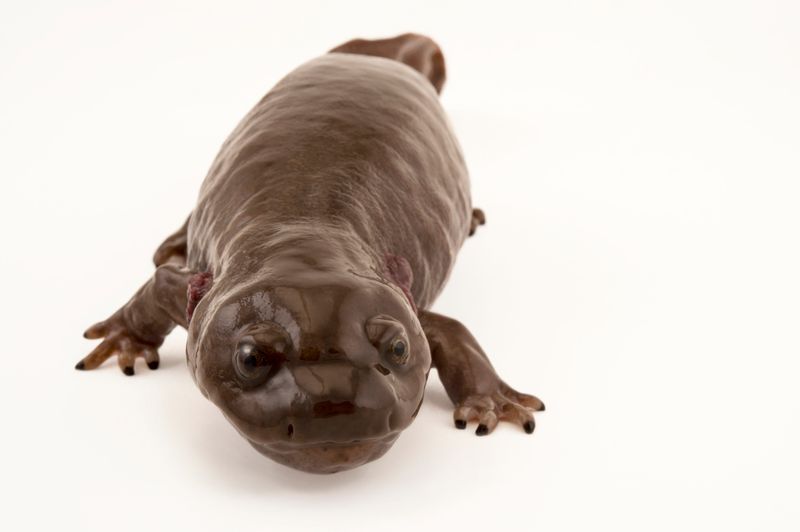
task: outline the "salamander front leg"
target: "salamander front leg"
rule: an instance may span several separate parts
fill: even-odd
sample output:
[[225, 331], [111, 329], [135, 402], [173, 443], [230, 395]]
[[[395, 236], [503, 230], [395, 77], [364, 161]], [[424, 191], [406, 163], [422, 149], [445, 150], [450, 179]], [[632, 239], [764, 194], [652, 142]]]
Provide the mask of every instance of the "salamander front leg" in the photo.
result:
[[104, 339], [101, 343], [74, 367], [80, 370], [88, 370], [96, 368], [113, 355], [117, 355], [119, 365], [124, 374], [130, 376], [134, 374], [134, 362], [137, 357], [143, 357], [150, 369], [156, 369], [159, 364], [158, 348], [175, 325], [187, 326], [187, 289], [191, 280], [196, 277], [188, 269], [172, 264], [166, 264], [157, 268], [153, 277], [146, 282], [127, 303], [107, 319], [89, 327], [83, 335], [88, 339]]
[[455, 405], [454, 420], [456, 428], [464, 429], [469, 421], [478, 421], [476, 434], [480, 436], [491, 433], [499, 421], [504, 420], [518, 424], [529, 434], [535, 429], [534, 412], [545, 410], [544, 403], [534, 396], [517, 392], [500, 379], [479, 344], [465, 326], [456, 320], [428, 311], [419, 311], [419, 318], [429, 343], [433, 361], [448, 395]]

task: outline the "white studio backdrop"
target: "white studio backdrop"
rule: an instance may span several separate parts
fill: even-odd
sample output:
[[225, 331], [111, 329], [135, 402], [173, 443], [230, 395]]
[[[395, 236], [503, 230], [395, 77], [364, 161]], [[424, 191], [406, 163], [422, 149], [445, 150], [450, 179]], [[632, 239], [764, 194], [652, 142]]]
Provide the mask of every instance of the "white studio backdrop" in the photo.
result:
[[[49, 2], [4, 3], [0, 8], [0, 119], [3, 347], [0, 529], [7, 530], [429, 529], [434, 530], [798, 530], [800, 526], [800, 326], [800, 155], [800, 4], [790, 1], [694, 1], [640, 2]], [[222, 141], [253, 104], [289, 70], [351, 37], [388, 37], [408, 30], [430, 35], [443, 47], [449, 72], [442, 100], [458, 134], [471, 172], [474, 202], [487, 212], [488, 224], [466, 242], [448, 286], [434, 308], [463, 321], [482, 343], [501, 375], [516, 388], [539, 396], [548, 404], [532, 437], [507, 424], [485, 439], [453, 428], [448, 400], [434, 372], [420, 416], [383, 459], [351, 472], [321, 478], [286, 469], [256, 454], [194, 386], [184, 365], [184, 331], [175, 331], [162, 349], [162, 369], [125, 378], [113, 363], [84, 374], [71, 368], [94, 345], [80, 337], [85, 327], [114, 311], [151, 273], [150, 256], [161, 240], [181, 224]]]

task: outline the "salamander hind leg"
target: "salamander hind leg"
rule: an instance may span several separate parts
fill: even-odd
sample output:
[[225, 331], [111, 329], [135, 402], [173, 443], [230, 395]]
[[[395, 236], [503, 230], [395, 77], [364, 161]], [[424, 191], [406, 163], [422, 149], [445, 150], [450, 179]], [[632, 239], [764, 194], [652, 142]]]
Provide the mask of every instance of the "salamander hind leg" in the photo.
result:
[[486, 217], [484, 212], [479, 208], [473, 208], [472, 212], [470, 224], [469, 236], [474, 235], [476, 231], [478, 226], [486, 224]]
[[182, 226], [165, 240], [156, 251], [153, 257], [153, 262], [157, 267], [170, 262], [182, 265], [186, 265], [187, 249], [187, 232], [190, 216], [187, 219]]
[[535, 427], [534, 412], [546, 409], [543, 402], [534, 396], [518, 392], [508, 385], [498, 376], [483, 350], [466, 327], [456, 320], [427, 311], [420, 311], [419, 316], [423, 329], [430, 345], [433, 363], [448, 394], [455, 406], [454, 419], [456, 428], [465, 429], [469, 421], [478, 421], [476, 434], [480, 436], [490, 434], [501, 420], [518, 424], [528, 433], [532, 433]]

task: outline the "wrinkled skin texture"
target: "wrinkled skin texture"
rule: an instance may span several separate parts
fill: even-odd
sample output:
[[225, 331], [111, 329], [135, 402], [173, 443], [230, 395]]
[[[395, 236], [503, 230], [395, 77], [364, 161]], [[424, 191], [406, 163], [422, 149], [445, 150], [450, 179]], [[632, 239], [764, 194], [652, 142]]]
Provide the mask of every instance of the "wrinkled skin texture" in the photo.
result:
[[477, 435], [489, 434], [503, 418], [533, 432], [533, 411], [543, 409], [542, 401], [509, 388], [496, 374], [484, 352], [463, 324], [427, 310], [444, 286], [462, 243], [486, 220], [482, 210], [472, 208], [464, 159], [437, 98], [445, 79], [444, 59], [437, 45], [426, 37], [407, 33], [393, 39], [351, 41], [296, 69], [280, 82], [253, 108], [224, 143], [202, 186], [197, 204], [184, 225], [155, 252], [156, 273], [118, 312], [87, 330], [85, 337], [104, 339], [76, 368], [93, 369], [115, 354], [125, 375], [134, 375], [134, 358], [143, 356], [152, 370], [159, 366], [157, 349], [175, 325], [188, 328], [187, 361], [196, 384], [256, 450], [279, 462], [307, 472], [330, 473], [358, 466], [382, 456], [419, 412], [429, 369], [435, 365], [455, 406], [454, 419], [458, 429], [478, 420]]

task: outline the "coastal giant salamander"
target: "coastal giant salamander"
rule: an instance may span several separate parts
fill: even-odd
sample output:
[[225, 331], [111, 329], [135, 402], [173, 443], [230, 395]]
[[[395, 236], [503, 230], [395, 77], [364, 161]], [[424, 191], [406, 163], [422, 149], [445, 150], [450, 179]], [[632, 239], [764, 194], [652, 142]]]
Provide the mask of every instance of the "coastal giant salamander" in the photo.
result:
[[152, 370], [159, 366], [158, 348], [176, 324], [188, 329], [187, 362], [196, 384], [255, 449], [278, 462], [307, 472], [330, 473], [355, 467], [384, 455], [420, 409], [429, 369], [435, 367], [453, 404], [456, 428], [477, 420], [476, 435], [490, 434], [500, 419], [516, 423], [530, 434], [534, 428], [533, 412], [545, 409], [539, 398], [517, 392], [499, 378], [478, 342], [460, 322], [428, 310], [443, 287], [462, 243], [485, 221], [483, 212], [471, 206], [468, 175], [459, 147], [437, 97], [446, 77], [443, 55], [431, 38], [409, 33], [389, 40], [352, 40], [292, 71], [256, 104], [226, 140], [201, 187], [198, 201], [183, 227], [166, 239], [154, 255], [155, 273], [120, 310], [87, 330], [84, 337], [103, 341], [75, 367], [82, 370], [94, 369], [115, 354], [123, 373], [133, 376], [135, 359], [142, 356]]

